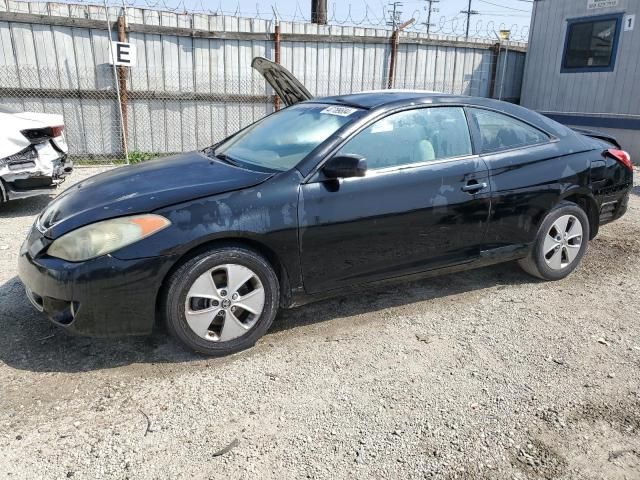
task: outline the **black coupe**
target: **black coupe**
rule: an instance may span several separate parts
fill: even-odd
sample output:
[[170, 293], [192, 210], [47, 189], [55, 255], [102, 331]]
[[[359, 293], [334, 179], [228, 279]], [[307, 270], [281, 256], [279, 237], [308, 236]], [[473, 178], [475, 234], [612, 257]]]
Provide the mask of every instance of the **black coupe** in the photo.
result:
[[262, 119], [216, 145], [199, 151], [116, 169], [87, 179], [63, 192], [39, 215], [19, 254], [19, 273], [33, 305], [67, 330], [90, 335], [148, 334], [160, 318], [165, 321], [170, 332], [192, 349], [211, 355], [223, 355], [252, 346], [269, 328], [279, 307], [291, 307], [373, 283], [426, 276], [517, 259], [526, 272], [547, 280], [559, 280], [575, 269], [601, 225], [620, 217], [626, 210], [633, 173], [630, 157], [612, 138], [594, 133], [577, 132], [526, 109], [490, 99], [412, 91], [378, 91], [314, 99], [287, 70], [259, 57], [253, 62], [288, 106]]

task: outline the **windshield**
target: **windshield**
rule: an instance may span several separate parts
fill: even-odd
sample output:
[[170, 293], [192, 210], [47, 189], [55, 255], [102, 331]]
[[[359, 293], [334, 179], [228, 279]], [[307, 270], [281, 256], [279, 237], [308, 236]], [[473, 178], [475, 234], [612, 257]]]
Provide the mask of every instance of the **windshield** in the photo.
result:
[[215, 156], [234, 163], [254, 165], [269, 169], [284, 171], [294, 167], [315, 148], [339, 129], [354, 119], [359, 109], [334, 105], [318, 104], [298, 104], [280, 111], [257, 122], [216, 148], [214, 154]]

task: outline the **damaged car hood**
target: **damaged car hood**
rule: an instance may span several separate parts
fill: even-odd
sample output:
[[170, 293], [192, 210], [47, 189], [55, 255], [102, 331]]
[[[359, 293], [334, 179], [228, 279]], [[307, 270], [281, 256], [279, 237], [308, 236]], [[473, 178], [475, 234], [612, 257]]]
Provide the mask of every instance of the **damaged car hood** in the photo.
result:
[[54, 239], [76, 228], [99, 221], [121, 216], [147, 213], [162, 207], [194, 199], [254, 186], [271, 177], [273, 173], [258, 172], [227, 164], [198, 152], [192, 152], [129, 166], [122, 167], [94, 176], [71, 187], [49, 204], [37, 221], [38, 229], [48, 237]]

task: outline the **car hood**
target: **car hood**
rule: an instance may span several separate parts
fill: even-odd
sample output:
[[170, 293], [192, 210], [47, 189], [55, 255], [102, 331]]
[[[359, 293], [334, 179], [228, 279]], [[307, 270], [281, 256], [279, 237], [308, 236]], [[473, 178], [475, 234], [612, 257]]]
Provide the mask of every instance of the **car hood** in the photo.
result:
[[262, 75], [282, 100], [287, 107], [300, 102], [312, 99], [314, 97], [295, 76], [284, 67], [263, 57], [255, 57], [252, 61], [251, 66]]
[[38, 219], [37, 226], [47, 237], [54, 239], [76, 228], [102, 220], [116, 217], [150, 212], [159, 208], [198, 198], [254, 186], [266, 180], [274, 174], [249, 170], [224, 163], [206, 156], [199, 152], [192, 152], [129, 166], [124, 166], [89, 178], [71, 187], [49, 204]]

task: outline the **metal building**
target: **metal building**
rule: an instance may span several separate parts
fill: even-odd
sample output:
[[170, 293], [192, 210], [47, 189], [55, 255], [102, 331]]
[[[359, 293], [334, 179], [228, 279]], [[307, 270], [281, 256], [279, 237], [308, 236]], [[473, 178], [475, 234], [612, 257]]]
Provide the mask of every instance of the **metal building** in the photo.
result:
[[565, 124], [613, 134], [630, 153], [636, 164], [640, 162], [640, 26], [635, 26], [636, 16], [640, 16], [640, 0], [534, 0], [531, 29], [520, 103]]

